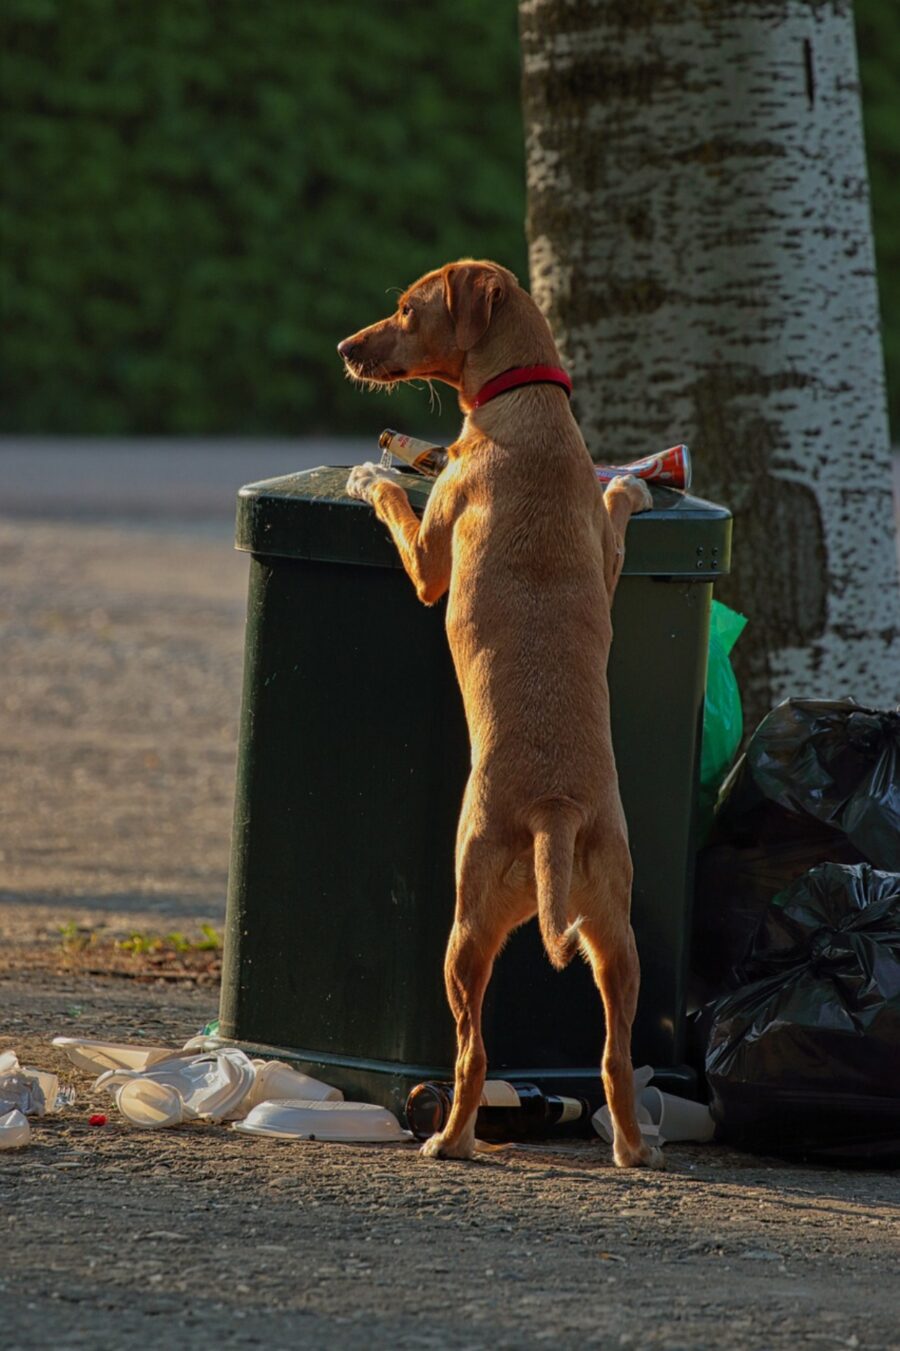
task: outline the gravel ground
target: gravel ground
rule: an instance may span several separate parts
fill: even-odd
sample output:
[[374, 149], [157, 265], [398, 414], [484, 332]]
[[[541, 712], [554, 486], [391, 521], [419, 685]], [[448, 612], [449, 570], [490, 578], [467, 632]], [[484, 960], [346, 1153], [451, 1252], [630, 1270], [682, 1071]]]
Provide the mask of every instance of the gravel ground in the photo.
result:
[[900, 1185], [895, 1174], [802, 1168], [717, 1147], [667, 1146], [668, 1172], [619, 1172], [601, 1144], [485, 1151], [473, 1164], [427, 1164], [409, 1147], [289, 1145], [210, 1126], [146, 1135], [117, 1123], [91, 1129], [87, 1116], [109, 1104], [47, 1044], [58, 1033], [182, 1042], [215, 1013], [216, 986], [191, 979], [152, 979], [143, 968], [91, 975], [68, 957], [61, 929], [105, 941], [136, 930], [149, 934], [221, 924], [226, 876], [240, 671], [246, 564], [230, 550], [230, 524], [217, 507], [198, 531], [166, 507], [166, 493], [138, 524], [106, 520], [83, 477], [78, 520], [54, 510], [41, 517], [40, 473], [28, 508], [0, 523], [2, 874], [0, 897], [0, 1049], [15, 1048], [24, 1062], [57, 1069], [79, 1090], [75, 1106], [35, 1125], [31, 1149], [0, 1156], [0, 1342], [5, 1348], [178, 1346], [503, 1347], [817, 1348], [898, 1346], [896, 1295]]
[[[91, 1129], [88, 1112], [109, 1106], [71, 1069], [65, 1077], [79, 1086], [78, 1105], [36, 1127], [30, 1151], [0, 1157], [3, 1344], [6, 1348], [209, 1346], [328, 1347], [532, 1347], [787, 1348], [896, 1347], [897, 1183], [886, 1175], [797, 1168], [712, 1147], [667, 1146], [667, 1173], [613, 1170], [603, 1146], [494, 1150], [468, 1165], [425, 1163], [411, 1146], [361, 1147], [285, 1143], [241, 1136], [225, 1127], [193, 1127], [149, 1136], [116, 1123]], [[210, 994], [61, 978], [37, 988], [9, 974], [1, 989], [15, 1044], [26, 1059], [51, 1068], [62, 1064], [43, 1039], [47, 1031], [182, 1040], [210, 1013]]]

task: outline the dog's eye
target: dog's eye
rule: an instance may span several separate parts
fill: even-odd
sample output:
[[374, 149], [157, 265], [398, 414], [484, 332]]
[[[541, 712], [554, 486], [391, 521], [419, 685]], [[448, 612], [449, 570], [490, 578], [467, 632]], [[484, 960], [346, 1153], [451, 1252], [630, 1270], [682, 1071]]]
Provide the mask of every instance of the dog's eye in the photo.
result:
[[400, 313], [402, 318], [408, 318], [412, 316], [413, 312], [412, 306], [408, 304], [404, 304], [401, 308]]

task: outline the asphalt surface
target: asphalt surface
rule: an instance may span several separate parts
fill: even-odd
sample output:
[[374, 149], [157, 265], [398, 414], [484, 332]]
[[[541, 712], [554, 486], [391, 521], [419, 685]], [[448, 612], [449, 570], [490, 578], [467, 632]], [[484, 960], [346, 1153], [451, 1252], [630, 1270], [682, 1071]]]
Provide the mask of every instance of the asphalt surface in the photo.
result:
[[376, 442], [307, 438], [291, 441], [146, 439], [142, 440], [0, 437], [0, 515], [13, 518], [91, 521], [164, 521], [182, 528], [208, 529], [211, 524], [232, 522], [236, 493], [243, 484], [327, 464], [352, 464], [379, 457]]

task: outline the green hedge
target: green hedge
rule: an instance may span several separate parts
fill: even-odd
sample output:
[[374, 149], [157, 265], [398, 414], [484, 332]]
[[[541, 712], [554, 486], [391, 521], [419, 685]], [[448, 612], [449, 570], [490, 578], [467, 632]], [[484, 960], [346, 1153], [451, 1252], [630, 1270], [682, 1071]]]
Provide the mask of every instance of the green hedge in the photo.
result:
[[[5, 0], [2, 22], [7, 55], [3, 80], [4, 197], [0, 244], [5, 331], [2, 380], [3, 425], [7, 430], [97, 433], [287, 433], [372, 429], [387, 413], [347, 386], [334, 348], [341, 337], [392, 309], [388, 285], [403, 286], [429, 268], [464, 254], [498, 257], [525, 275], [524, 181], [515, 0], [367, 0], [256, 0]], [[424, 398], [405, 393], [389, 409], [399, 421], [404, 400], [421, 412]]]
[[[390, 309], [387, 286], [402, 286], [431, 266], [463, 254], [497, 257], [525, 277], [524, 178], [515, 0], [256, 0], [6, 0], [0, 12], [3, 182], [0, 258], [4, 335], [0, 375], [1, 429], [14, 432], [287, 434], [370, 430], [387, 420], [423, 429], [424, 396], [400, 391], [389, 409], [346, 387], [334, 348], [339, 338]], [[900, 425], [900, 9], [881, 0], [858, 0], [887, 346]], [[454, 424], [453, 396], [448, 412], [433, 430]]]

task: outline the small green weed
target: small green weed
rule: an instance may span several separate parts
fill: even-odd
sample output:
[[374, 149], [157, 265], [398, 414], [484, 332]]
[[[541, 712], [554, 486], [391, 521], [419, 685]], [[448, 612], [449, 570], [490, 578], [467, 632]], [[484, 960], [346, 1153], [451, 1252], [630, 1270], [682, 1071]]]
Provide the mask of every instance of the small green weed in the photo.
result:
[[96, 933], [92, 930], [78, 925], [76, 921], [72, 920], [59, 927], [59, 935], [62, 946], [69, 951], [82, 951], [93, 945], [96, 940]]
[[191, 938], [179, 931], [173, 931], [163, 935], [156, 935], [136, 931], [127, 938], [116, 941], [116, 948], [136, 956], [158, 953], [169, 950], [181, 954], [201, 952], [219, 951], [222, 947], [222, 939], [218, 932], [209, 924], [203, 924], [201, 928], [202, 938]]

